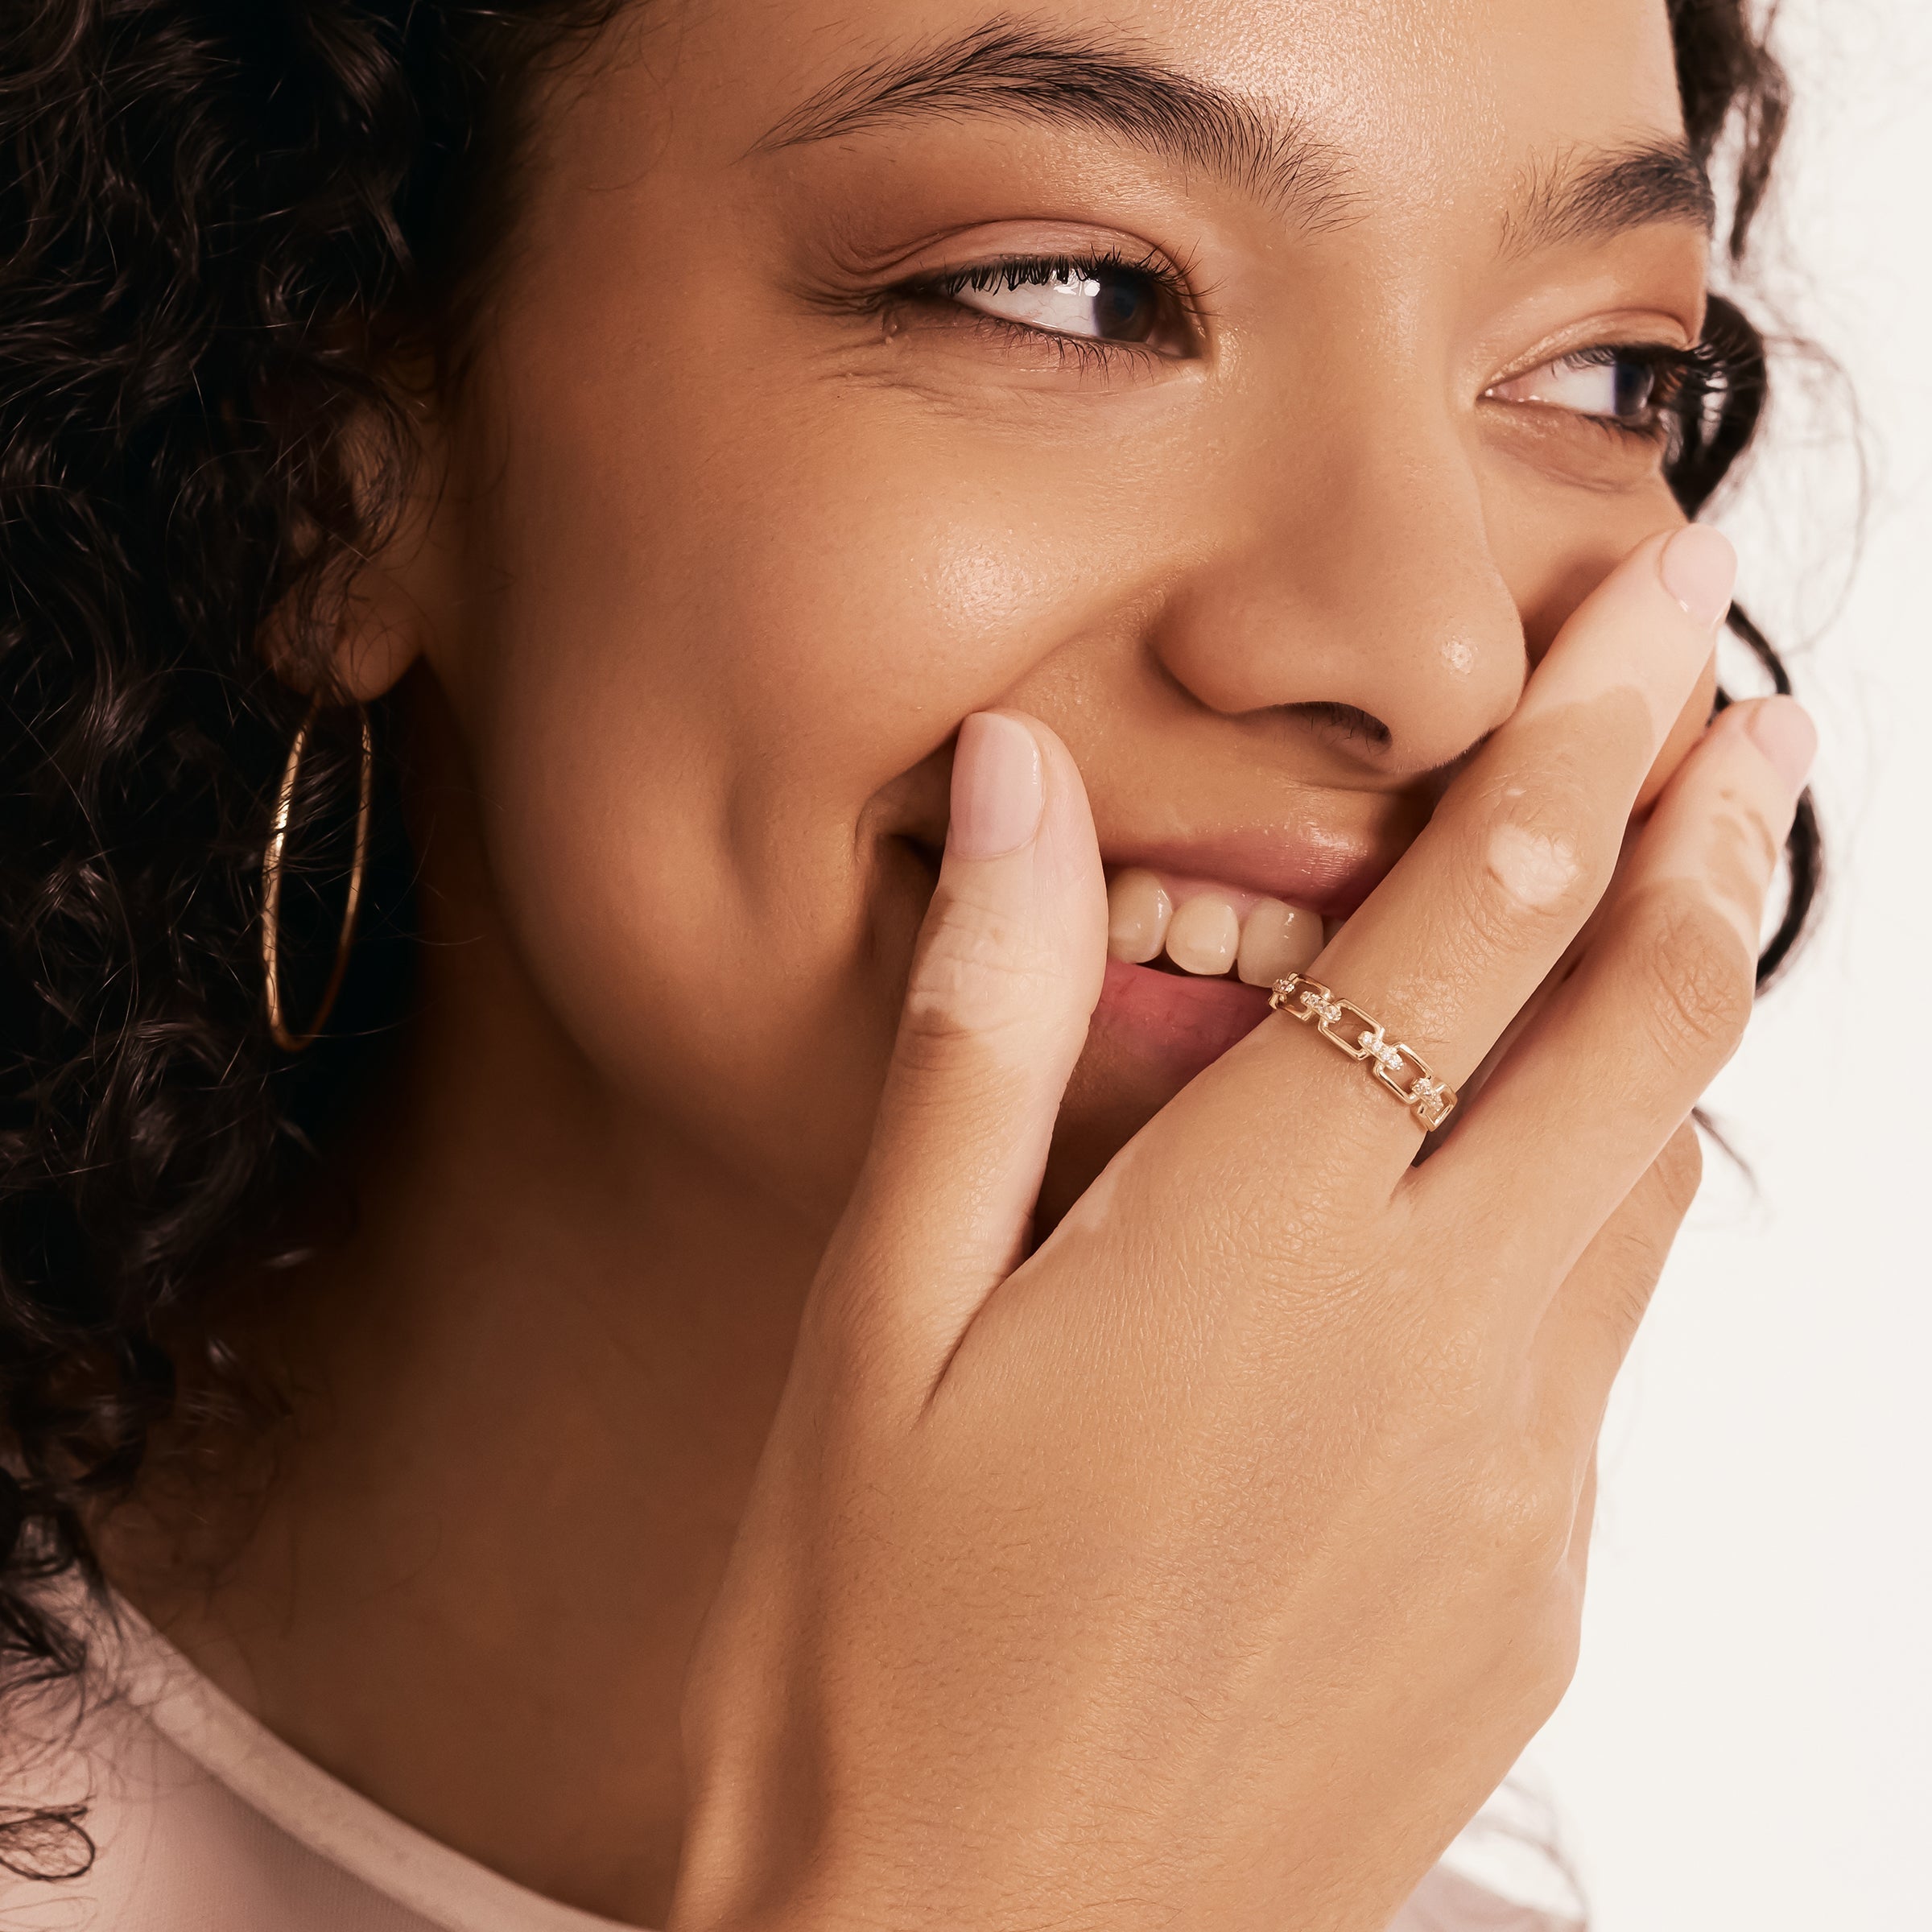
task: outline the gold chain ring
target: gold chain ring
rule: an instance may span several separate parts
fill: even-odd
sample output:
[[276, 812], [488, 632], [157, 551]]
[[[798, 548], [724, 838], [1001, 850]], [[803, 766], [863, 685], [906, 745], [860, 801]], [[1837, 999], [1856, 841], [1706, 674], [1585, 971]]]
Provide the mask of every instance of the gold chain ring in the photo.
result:
[[1456, 1092], [1438, 1077], [1421, 1055], [1406, 1044], [1388, 1042], [1384, 1026], [1354, 1004], [1336, 996], [1328, 986], [1292, 973], [1274, 985], [1269, 1000], [1270, 1008], [1304, 1024], [1315, 1023], [1320, 1035], [1351, 1058], [1368, 1065], [1374, 1077], [1409, 1108], [1426, 1132], [1443, 1126], [1459, 1102]]

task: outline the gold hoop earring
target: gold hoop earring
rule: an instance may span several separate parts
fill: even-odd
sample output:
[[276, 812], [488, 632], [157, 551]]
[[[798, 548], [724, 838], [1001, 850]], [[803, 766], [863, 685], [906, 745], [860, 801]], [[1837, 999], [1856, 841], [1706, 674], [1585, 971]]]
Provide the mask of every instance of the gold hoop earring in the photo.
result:
[[277, 1046], [290, 1054], [299, 1053], [313, 1042], [326, 1022], [345, 975], [364, 883], [372, 811], [374, 756], [372, 730], [366, 708], [360, 708], [361, 770], [354, 852], [343, 920], [331, 975], [306, 1031], [291, 1034], [286, 1023], [279, 983], [279, 931], [283, 855], [300, 762], [320, 706], [312, 703], [293, 741], [281, 780], [271, 832], [263, 857], [262, 953], [269, 1030]]

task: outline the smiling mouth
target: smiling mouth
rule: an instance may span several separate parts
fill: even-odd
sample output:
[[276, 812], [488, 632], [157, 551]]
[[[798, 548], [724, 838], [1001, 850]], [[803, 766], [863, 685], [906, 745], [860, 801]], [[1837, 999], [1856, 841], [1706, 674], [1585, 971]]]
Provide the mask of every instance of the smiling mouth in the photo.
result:
[[1234, 978], [1249, 986], [1266, 987], [1311, 965], [1341, 923], [1310, 906], [1225, 884], [1141, 866], [1108, 869], [1108, 954], [1116, 962], [1195, 978]]
[[[1084, 1056], [1094, 1088], [1136, 1096], [1129, 1112], [1149, 1115], [1267, 1018], [1269, 989], [1277, 980], [1307, 968], [1393, 866], [1414, 834], [1410, 827], [1365, 836], [1311, 825], [1222, 828], [1179, 838], [1101, 840], [1101, 854], [1108, 888], [1108, 957]], [[945, 832], [943, 795], [920, 832], [899, 836], [930, 891], [939, 878]]]
[[1104, 855], [1108, 883], [1109, 955], [1089, 1037], [1088, 1055], [1153, 1108], [1227, 1051], [1267, 1018], [1269, 989], [1279, 980], [1307, 969], [1399, 857], [1399, 848], [1303, 832], [1299, 837], [1241, 831]]

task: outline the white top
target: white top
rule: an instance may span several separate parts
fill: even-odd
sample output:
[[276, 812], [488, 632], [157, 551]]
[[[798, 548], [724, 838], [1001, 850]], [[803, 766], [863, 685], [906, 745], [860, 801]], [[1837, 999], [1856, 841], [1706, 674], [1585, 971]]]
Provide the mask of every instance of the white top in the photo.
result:
[[[302, 1757], [217, 1689], [125, 1604], [118, 1630], [96, 1631], [82, 1715], [33, 1757], [27, 1773], [35, 1805], [89, 1799], [85, 1823], [97, 1853], [85, 1876], [57, 1882], [18, 1879], [0, 1871], [0, 1927], [11, 1932], [635, 1932], [516, 1885], [405, 1823]], [[1478, 1820], [1406, 1907], [1389, 1932], [1581, 1932], [1580, 1922], [1559, 1903], [1550, 1910], [1505, 1901], [1501, 1890], [1528, 1899], [1560, 1897], [1548, 1870], [1498, 1874], [1497, 1846], [1511, 1843]], [[10, 1750], [6, 1804], [19, 1798]], [[1492, 1890], [1463, 1875], [1475, 1867]]]

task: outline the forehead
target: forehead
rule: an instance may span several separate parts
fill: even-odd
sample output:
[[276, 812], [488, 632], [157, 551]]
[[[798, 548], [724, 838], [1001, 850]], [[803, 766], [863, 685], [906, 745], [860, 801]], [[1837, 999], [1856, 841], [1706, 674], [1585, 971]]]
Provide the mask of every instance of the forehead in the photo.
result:
[[[1666, 0], [1170, 0], [1113, 16], [1133, 21], [1211, 70], [1213, 77], [1291, 112], [1351, 157], [1421, 163], [1500, 162], [1577, 141], [1612, 142], [1682, 129]], [[1097, 23], [1106, 9], [1078, 7]]]
[[987, 0], [711, 0], [679, 18], [664, 49], [682, 86], [704, 97], [720, 137], [758, 141], [788, 109], [856, 72], [876, 71], [906, 56], [1004, 31], [1133, 51], [1211, 87], [1241, 97], [1319, 147], [1335, 168], [1454, 200], [1555, 163], [1575, 147], [1616, 147], [1678, 133], [1682, 125], [1666, 0], [1042, 0], [1018, 10]]

